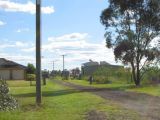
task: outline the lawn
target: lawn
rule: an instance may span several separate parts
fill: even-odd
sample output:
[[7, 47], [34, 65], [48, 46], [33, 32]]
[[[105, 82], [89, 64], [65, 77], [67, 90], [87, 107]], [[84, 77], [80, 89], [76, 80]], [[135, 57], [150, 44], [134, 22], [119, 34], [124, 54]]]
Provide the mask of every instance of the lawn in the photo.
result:
[[56, 84], [51, 81], [47, 81], [47, 85], [46, 86], [42, 86], [43, 96], [43, 101], [41, 106], [39, 107], [35, 105], [35, 86], [30, 86], [28, 81], [9, 81], [7, 82], [9, 85], [11, 94], [18, 100], [19, 104], [20, 105], [18, 110], [10, 112], [0, 112], [0, 120], [82, 120], [86, 119], [86, 118], [91, 111], [95, 111], [98, 114], [102, 115], [102, 112], [106, 119], [109, 120], [138, 120], [139, 118], [138, 114], [133, 111], [129, 110], [126, 109], [114, 102], [109, 100], [105, 100], [102, 98], [98, 96], [85, 92], [81, 92]]
[[95, 87], [100, 88], [108, 88], [116, 90], [120, 90], [129, 91], [135, 92], [144, 93], [156, 96], [160, 96], [160, 84], [158, 85], [145, 85], [143, 84], [139, 87], [134, 87], [136, 86], [132, 83], [133, 84], [129, 84], [122, 82], [115, 82], [108, 84], [98, 84], [94, 83], [91, 85], [90, 85], [88, 81], [84, 80], [66, 80], [66, 82], [68, 82], [80, 85], [87, 86], [91, 86]]

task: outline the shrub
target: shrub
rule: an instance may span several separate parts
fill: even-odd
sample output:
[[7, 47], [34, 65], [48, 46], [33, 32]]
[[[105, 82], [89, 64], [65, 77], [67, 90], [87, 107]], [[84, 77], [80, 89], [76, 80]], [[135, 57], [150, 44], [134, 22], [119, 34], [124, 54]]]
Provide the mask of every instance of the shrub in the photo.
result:
[[35, 81], [36, 77], [36, 75], [34, 74], [27, 74], [27, 81]]
[[109, 83], [121, 81], [122, 83], [122, 81], [130, 79], [130, 75], [129, 77], [130, 72], [127, 71], [123, 68], [118, 68], [102, 66], [103, 67], [99, 67], [93, 74], [93, 78], [96, 83], [103, 83], [101, 84], [105, 83]]
[[95, 82], [99, 84], [104, 84], [111, 83], [111, 81], [107, 78], [109, 77], [101, 75], [97, 75], [93, 77], [94, 82]]
[[18, 108], [18, 103], [16, 99], [12, 97], [9, 93], [9, 89], [7, 84], [5, 80], [0, 80], [0, 111], [8, 111], [13, 110]]

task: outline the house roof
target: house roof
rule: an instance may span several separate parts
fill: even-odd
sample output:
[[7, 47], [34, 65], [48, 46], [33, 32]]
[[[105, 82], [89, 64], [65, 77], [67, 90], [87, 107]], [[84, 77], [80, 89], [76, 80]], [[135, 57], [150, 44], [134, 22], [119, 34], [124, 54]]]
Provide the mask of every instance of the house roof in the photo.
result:
[[100, 65], [111, 65], [111, 64], [105, 61], [100, 61]]
[[99, 65], [99, 63], [91, 60], [89, 62], [83, 63], [83, 66], [90, 66]]
[[8, 60], [7, 60], [4, 58], [0, 58], [0, 68], [17, 68], [26, 69], [27, 67], [12, 61]]
[[124, 66], [117, 65], [113, 65], [105, 61], [100, 61], [100, 63], [99, 63], [95, 61], [89, 60], [89, 62], [84, 63], [83, 62], [82, 67], [93, 66], [107, 66], [118, 67], [122, 67]]

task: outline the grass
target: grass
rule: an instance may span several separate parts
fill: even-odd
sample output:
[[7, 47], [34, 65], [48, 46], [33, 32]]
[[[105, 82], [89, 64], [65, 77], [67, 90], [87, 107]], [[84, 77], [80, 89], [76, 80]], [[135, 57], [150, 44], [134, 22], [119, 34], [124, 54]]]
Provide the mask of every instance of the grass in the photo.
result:
[[10, 112], [0, 112], [0, 120], [82, 120], [86, 118], [88, 112], [95, 110], [93, 111], [103, 112], [106, 116], [108, 120], [117, 120], [115, 119], [122, 120], [138, 120], [139, 118], [138, 114], [133, 111], [129, 110], [128, 110], [109, 100], [105, 100], [102, 98], [92, 94], [85, 92], [81, 92], [56, 84], [51, 81], [47, 81], [47, 85], [46, 86], [42, 86], [43, 102], [41, 106], [39, 107], [35, 105], [35, 86], [29, 86], [29, 82], [25, 81], [8, 81], [8, 83], [10, 87], [11, 94], [18, 100], [20, 106], [18, 110]]
[[94, 81], [92, 85], [89, 84], [89, 81], [83, 80], [65, 80], [65, 82], [68, 82], [73, 83], [79, 85], [87, 86], [91, 86], [99, 88], [108, 88], [118, 90], [122, 90], [128, 88], [134, 87], [134, 84], [129, 84], [117, 82], [113, 83], [103, 84], [96, 84]]
[[160, 84], [158, 85], [142, 85], [141, 87], [135, 88], [135, 87], [131, 89], [128, 89], [126, 90], [131, 91], [140, 93], [144, 93], [149, 94], [155, 96], [160, 96]]
[[108, 84], [98, 84], [94, 83], [91, 85], [90, 85], [88, 81], [84, 80], [66, 80], [66, 82], [68, 82], [80, 85], [87, 86], [91, 86], [95, 87], [100, 88], [107, 88], [117, 90], [131, 91], [133, 92], [144, 93], [155, 96], [160, 96], [160, 84], [158, 85], [151, 85], [143, 84], [139, 87], [135, 87], [135, 86], [133, 83], [131, 84], [132, 83], [128, 84], [123, 82], [115, 82]]

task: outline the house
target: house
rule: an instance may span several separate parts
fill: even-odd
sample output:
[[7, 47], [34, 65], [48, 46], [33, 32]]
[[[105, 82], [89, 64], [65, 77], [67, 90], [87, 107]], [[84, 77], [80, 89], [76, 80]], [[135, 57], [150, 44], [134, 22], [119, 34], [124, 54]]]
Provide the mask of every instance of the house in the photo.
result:
[[26, 71], [27, 67], [24, 66], [12, 61], [8, 60], [7, 60], [4, 58], [0, 58], [0, 78], [7, 80], [22, 80], [26, 79]]
[[98, 68], [102, 67], [106, 67], [112, 69], [119, 69], [119, 68], [123, 69], [124, 67], [125, 66], [113, 65], [108, 63], [104, 61], [100, 61], [100, 63], [99, 63], [95, 61], [89, 60], [89, 62], [83, 63], [81, 67], [82, 74], [85, 75], [92, 75]]

